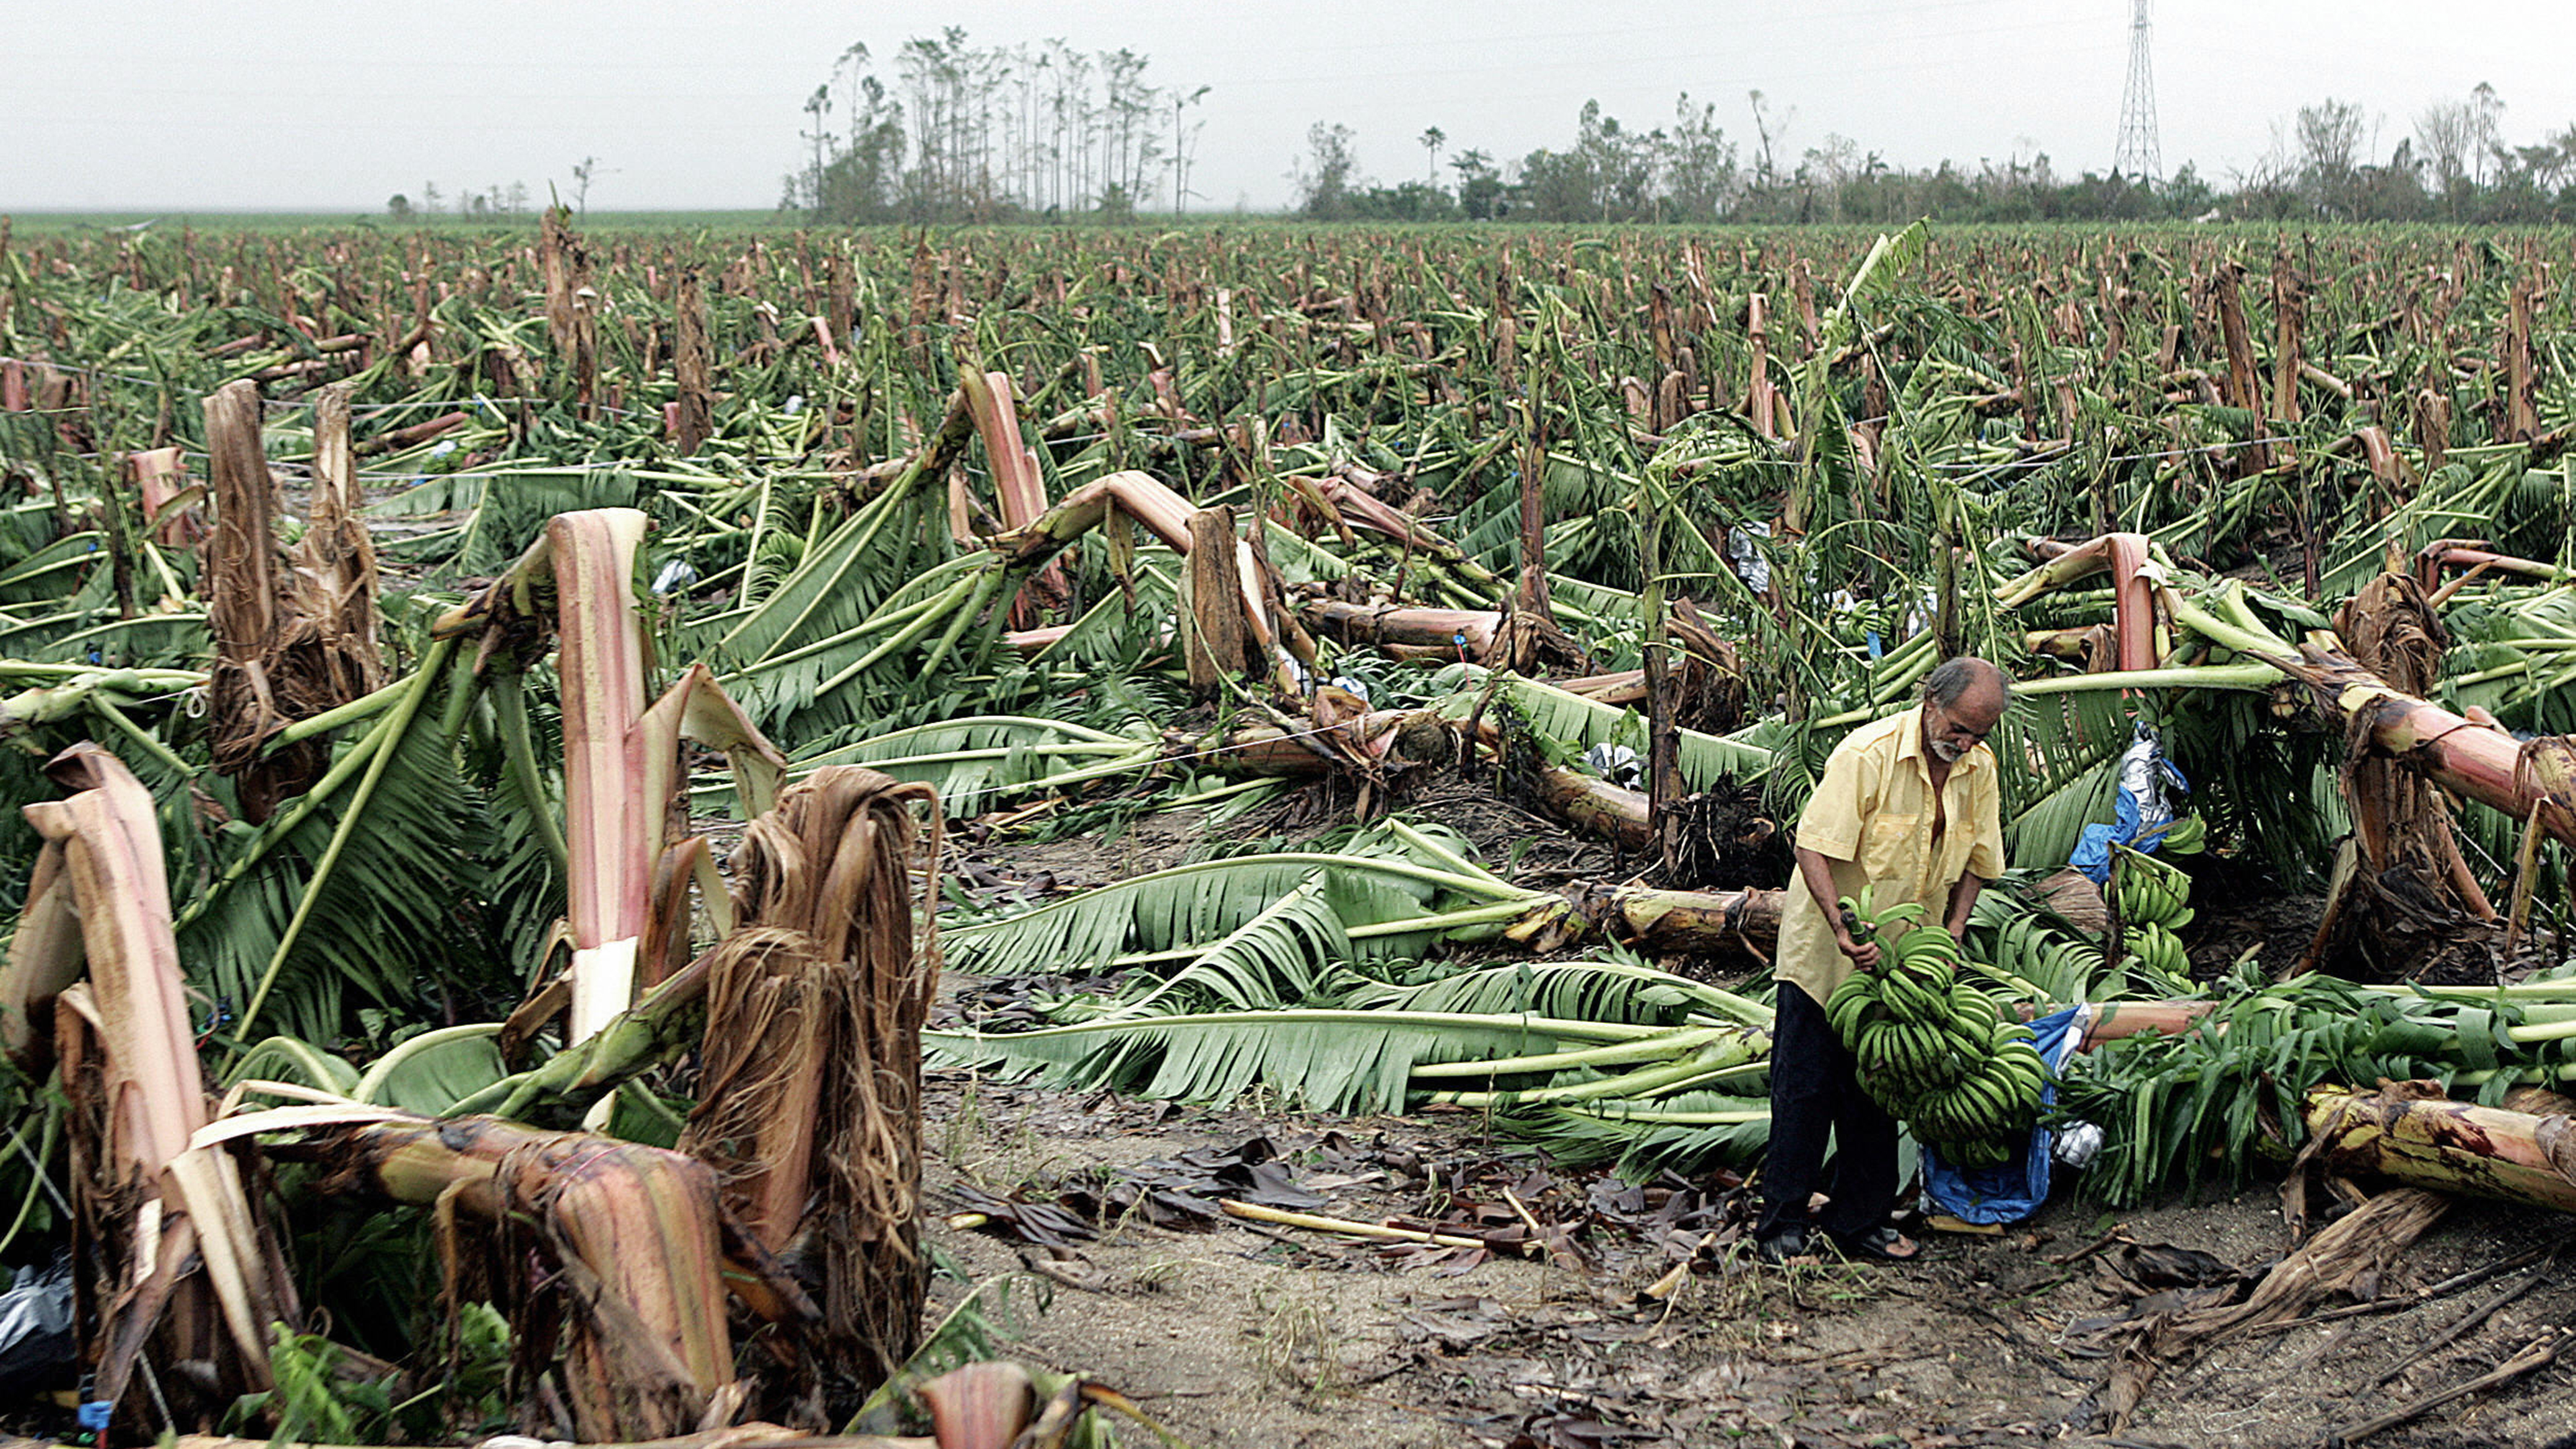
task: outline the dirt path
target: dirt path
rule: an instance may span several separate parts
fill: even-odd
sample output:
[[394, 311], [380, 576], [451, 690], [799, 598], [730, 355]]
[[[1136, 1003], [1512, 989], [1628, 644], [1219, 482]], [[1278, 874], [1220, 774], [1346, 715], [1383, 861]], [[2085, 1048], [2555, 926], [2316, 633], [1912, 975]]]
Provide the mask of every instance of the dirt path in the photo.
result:
[[[2121, 1436], [2087, 1432], [2118, 1336], [2079, 1331], [2137, 1299], [2168, 1255], [2122, 1251], [2125, 1243], [2195, 1249], [2236, 1270], [2259, 1270], [2288, 1246], [2269, 1189], [2112, 1218], [2063, 1194], [2032, 1225], [2001, 1237], [1934, 1236], [1927, 1259], [1914, 1267], [1756, 1268], [1732, 1245], [1742, 1188], [1712, 1184], [1704, 1229], [1617, 1225], [1617, 1185], [1545, 1174], [1463, 1118], [1355, 1119], [1231, 1112], [996, 1086], [949, 1073], [933, 1089], [931, 1211], [942, 1216], [999, 1197], [1094, 1208], [1119, 1183], [1176, 1182], [1208, 1162], [1241, 1176], [1245, 1142], [1263, 1138], [1278, 1155], [1266, 1180], [1321, 1199], [1311, 1211], [1372, 1222], [1398, 1214], [1457, 1215], [1517, 1176], [1542, 1220], [1581, 1222], [1578, 1262], [1364, 1247], [1327, 1234], [1218, 1219], [1199, 1231], [1159, 1225], [1131, 1204], [1094, 1238], [1051, 1247], [937, 1221], [930, 1237], [969, 1279], [1018, 1275], [1005, 1351], [1120, 1387], [1192, 1446], [1890, 1445], [2298, 1445], [2494, 1367], [2541, 1332], [2576, 1321], [2576, 1265], [2549, 1256], [2564, 1219], [2463, 1203], [2379, 1285], [2382, 1302], [2537, 1248], [2536, 1263], [2401, 1311], [2335, 1318], [2223, 1347], [2198, 1364], [2168, 1366]], [[2563, 1362], [2364, 1441], [2379, 1449], [2476, 1444], [2576, 1446], [2576, 1395]], [[1718, 1236], [1677, 1291], [1662, 1299], [1642, 1292], [1710, 1230]], [[2453, 1344], [2423, 1349], [2468, 1313], [2509, 1292], [2517, 1295]], [[965, 1285], [943, 1279], [935, 1296], [954, 1304]], [[2084, 1254], [2116, 1226], [2124, 1240]]]

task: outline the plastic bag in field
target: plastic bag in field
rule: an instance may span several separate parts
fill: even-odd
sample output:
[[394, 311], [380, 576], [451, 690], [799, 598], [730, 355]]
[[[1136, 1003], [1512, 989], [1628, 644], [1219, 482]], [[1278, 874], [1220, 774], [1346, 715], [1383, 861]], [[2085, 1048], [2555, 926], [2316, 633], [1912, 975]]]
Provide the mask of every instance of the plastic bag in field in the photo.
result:
[[1583, 762], [1588, 769], [1613, 784], [1629, 789], [1637, 789], [1643, 779], [1643, 767], [1638, 751], [1628, 746], [1604, 742], [1592, 745], [1584, 753]]
[[1758, 594], [1767, 591], [1771, 585], [1771, 566], [1752, 539], [1769, 537], [1771, 530], [1767, 524], [1754, 522], [1733, 525], [1728, 534], [1728, 552], [1738, 575], [1752, 591]]
[[2183, 775], [2163, 754], [2159, 737], [2142, 722], [2134, 726], [2136, 738], [2121, 756], [2115, 800], [2115, 823], [2085, 826], [2069, 863], [2099, 886], [2108, 882], [2113, 844], [2153, 851], [2159, 842], [2159, 832], [2174, 819], [2175, 812], [2166, 794], [2168, 788], [2188, 794], [2189, 786]]
[[[2013, 1161], [1997, 1167], [1968, 1169], [1944, 1161], [1928, 1146], [1921, 1152], [1925, 1196], [1936, 1210], [1973, 1224], [2001, 1224], [2021, 1221], [2036, 1212], [2049, 1195], [2055, 1132], [2047, 1126], [2034, 1126]], [[2054, 1074], [2080, 1045], [2093, 1019], [2094, 1008], [2082, 1005], [2063, 1008], [2029, 1022], [2036, 1049]], [[2042, 1087], [2042, 1106], [2054, 1102], [2054, 1081]]]
[[74, 1324], [74, 1294], [69, 1257], [62, 1257], [43, 1267], [30, 1266], [17, 1271], [15, 1285], [0, 1295], [0, 1400], [15, 1401], [50, 1390], [70, 1387], [77, 1381], [78, 1349]]

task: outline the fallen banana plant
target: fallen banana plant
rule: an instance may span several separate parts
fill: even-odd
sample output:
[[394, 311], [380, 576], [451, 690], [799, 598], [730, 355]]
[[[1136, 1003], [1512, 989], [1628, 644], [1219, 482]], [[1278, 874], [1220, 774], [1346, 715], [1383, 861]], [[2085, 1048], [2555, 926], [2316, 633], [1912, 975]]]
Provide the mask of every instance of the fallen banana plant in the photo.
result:
[[2107, 1038], [2059, 1083], [2060, 1110], [2106, 1130], [2104, 1152], [2088, 1173], [2088, 1192], [2117, 1205], [2186, 1187], [2214, 1168], [2241, 1177], [2263, 1155], [2288, 1153], [2305, 1134], [2311, 1091], [2337, 1083], [2430, 1080], [2495, 1104], [2516, 1087], [2576, 1080], [2576, 980], [2555, 976], [2504, 987], [2366, 986], [2311, 973], [2279, 983], [2249, 983], [2186, 1012], [2122, 1007], [2158, 1029]]
[[1075, 960], [1095, 970], [1171, 968], [1146, 1001], [1199, 999], [1243, 1008], [1299, 1000], [1336, 966], [1421, 956], [1435, 944], [1502, 940], [1544, 951], [1593, 933], [1655, 951], [1716, 951], [1766, 943], [1777, 935], [1783, 891], [1692, 892], [1596, 883], [1560, 895], [1512, 886], [1470, 860], [1455, 833], [1391, 819], [1365, 831], [1340, 852], [1294, 852], [1230, 857], [1178, 866], [992, 920], [955, 927], [947, 935], [952, 959], [960, 969], [986, 975], [1038, 974]]
[[662, 1439], [730, 1423], [742, 1415], [746, 1391], [736, 1376], [726, 1304], [728, 1286], [774, 1318], [813, 1312], [794, 1285], [720, 1207], [716, 1173], [687, 1155], [584, 1133], [548, 1133], [483, 1116], [435, 1121], [385, 1111], [352, 1123], [347, 1107], [277, 1108], [217, 1123], [212, 1136], [295, 1129], [298, 1140], [268, 1150], [325, 1168], [316, 1190], [326, 1193], [366, 1192], [433, 1210], [440, 1230], [445, 1301], [491, 1300], [510, 1316], [515, 1387], [524, 1431], [584, 1442]]
[[2384, 1082], [2375, 1093], [2330, 1086], [2311, 1091], [2305, 1106], [2310, 1145], [2305, 1154], [2322, 1169], [2342, 1175], [2385, 1178], [2414, 1188], [2527, 1204], [2564, 1212], [2576, 1212], [2576, 1122], [2563, 1114], [2543, 1116], [2451, 1100], [2440, 1082]]
[[1456, 837], [1392, 820], [1359, 836], [1345, 852], [1237, 857], [1164, 871], [946, 935], [959, 969], [995, 975], [1031, 973], [1068, 959], [1131, 969], [1137, 983], [1121, 995], [1058, 1002], [1065, 1025], [1001, 1034], [962, 1029], [928, 1033], [929, 1047], [948, 1060], [1069, 1085], [1124, 1086], [1151, 1095], [1224, 1103], [1262, 1082], [1323, 1111], [1390, 1111], [1425, 1102], [1501, 1110], [1651, 1099], [1727, 1081], [1757, 1081], [1766, 1069], [1768, 1006], [1649, 967], [1595, 962], [1492, 968], [1403, 986], [1367, 975], [1420, 952], [1434, 939], [1489, 937], [1566, 919], [1563, 900], [1508, 888], [1467, 858]]
[[2565, 843], [2576, 843], [2576, 750], [2560, 739], [2517, 740], [2502, 728], [2479, 724], [2433, 702], [2406, 695], [2344, 654], [2309, 644], [2294, 645], [2267, 630], [2242, 607], [2242, 584], [2230, 584], [2212, 592], [2203, 603], [2162, 585], [2158, 594], [2175, 623], [2305, 689], [2316, 708], [2336, 723], [2361, 732], [2372, 750], [2408, 764], [2429, 780], [2516, 819], [2538, 819], [2540, 830]]
[[[829, 600], [836, 581], [865, 558], [894, 511], [893, 489], [857, 515], [753, 611], [712, 644], [717, 659], [757, 654], [721, 675], [774, 723], [828, 702], [833, 720], [865, 717], [864, 694], [843, 696], [863, 679], [904, 680], [908, 688], [985, 660], [1002, 640], [1010, 615], [995, 605], [1052, 568], [1063, 551], [1112, 520], [1135, 522], [1184, 557], [1192, 550], [1191, 505], [1164, 484], [1142, 472], [1122, 471], [1080, 486], [1034, 519], [993, 538], [985, 550], [941, 559], [888, 593], [877, 606], [853, 618], [845, 601]], [[1267, 571], [1244, 539], [1233, 540], [1241, 625], [1278, 683], [1293, 688], [1303, 668], [1282, 645], [1271, 621]]]
[[[1675, 1025], [1610, 1019], [1597, 1009], [1580, 1017], [1492, 1009], [1492, 1001], [1529, 988], [1526, 972], [1509, 970], [1482, 982], [1485, 1009], [1440, 1009], [1441, 987], [1397, 989], [1363, 980], [1330, 1005], [1231, 1011], [1106, 1016], [1038, 1030], [996, 1034], [963, 1029], [930, 1032], [924, 1039], [936, 1054], [955, 1063], [1072, 1087], [1118, 1086], [1153, 1097], [1228, 1103], [1259, 1083], [1292, 1096], [1310, 1110], [1337, 1112], [1395, 1111], [1431, 1103], [1500, 1110], [1644, 1101], [1721, 1082], [1755, 1083], [1767, 1072], [1767, 1008], [1730, 999], [1731, 1017], [1684, 1014]], [[1671, 993], [1698, 986], [1681, 978], [1594, 963], [1571, 963], [1543, 969], [1556, 977], [1615, 982], [1627, 1011], [1662, 1019]], [[1763, 1025], [1746, 1024], [1743, 1014], [1759, 1014]]]
[[[69, 1105], [74, 1226], [83, 1272], [79, 1329], [94, 1397], [126, 1424], [167, 1432], [210, 1425], [236, 1394], [269, 1387], [269, 1325], [301, 1317], [282, 1260], [247, 1195], [235, 1159], [191, 1142], [209, 1115], [174, 942], [161, 842], [151, 797], [114, 756], [87, 745], [58, 756], [50, 768], [71, 796], [24, 807], [45, 842], [2, 988], [22, 1053], [34, 1047], [33, 1025], [50, 1019], [58, 1073]], [[206, 1381], [158, 1370], [202, 1363]]]
[[1461, 856], [1456, 836], [1414, 830], [1399, 822], [1371, 828], [1340, 852], [1302, 852], [1233, 857], [1174, 867], [992, 921], [953, 928], [945, 935], [950, 959], [958, 969], [991, 976], [1043, 972], [1073, 960], [1103, 971], [1155, 964], [1175, 967], [1147, 1000], [1188, 1000], [1194, 995], [1239, 1006], [1295, 1000], [1334, 963], [1420, 953], [1436, 937], [1475, 933], [1493, 936], [1554, 898], [1509, 885]]

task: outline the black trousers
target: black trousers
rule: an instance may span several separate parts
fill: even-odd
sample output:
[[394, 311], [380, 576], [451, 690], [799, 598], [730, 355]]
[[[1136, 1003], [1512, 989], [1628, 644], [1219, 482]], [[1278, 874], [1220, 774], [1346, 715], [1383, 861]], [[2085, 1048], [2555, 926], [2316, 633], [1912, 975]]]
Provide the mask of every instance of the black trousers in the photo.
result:
[[[1764, 1211], [1758, 1231], [1765, 1236], [1804, 1223], [1809, 1198], [1820, 1186], [1830, 1199], [1819, 1226], [1836, 1237], [1857, 1237], [1885, 1224], [1897, 1189], [1896, 1122], [1857, 1084], [1852, 1056], [1835, 1035], [1822, 1007], [1797, 985], [1782, 981], [1778, 986], [1770, 1080], [1772, 1119], [1763, 1178]], [[1829, 1138], [1835, 1147], [1830, 1167], [1825, 1162]]]

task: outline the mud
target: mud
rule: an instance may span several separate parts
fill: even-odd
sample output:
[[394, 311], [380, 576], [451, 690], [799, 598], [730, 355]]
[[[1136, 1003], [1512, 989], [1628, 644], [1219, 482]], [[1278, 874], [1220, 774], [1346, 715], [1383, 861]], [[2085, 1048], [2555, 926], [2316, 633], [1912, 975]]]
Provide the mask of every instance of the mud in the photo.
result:
[[[1406, 1260], [1334, 1234], [1229, 1221], [1202, 1232], [1155, 1227], [1136, 1213], [1089, 1241], [1052, 1249], [934, 1221], [929, 1237], [960, 1272], [934, 1290], [941, 1306], [999, 1274], [1019, 1279], [1002, 1350], [1119, 1387], [1187, 1444], [1208, 1446], [1905, 1445], [2316, 1445], [2337, 1430], [2491, 1369], [2539, 1335], [2576, 1321], [2576, 1274], [2554, 1254], [2566, 1220], [2533, 1210], [2462, 1203], [2376, 1287], [2381, 1311], [2342, 1315], [2322, 1303], [2303, 1327], [2223, 1345], [2196, 1363], [2166, 1365], [2135, 1423], [2110, 1436], [2092, 1418], [2118, 1337], [2078, 1327], [2122, 1312], [2143, 1290], [2114, 1267], [2122, 1242], [2198, 1250], [2243, 1273], [2256, 1272], [2290, 1246], [2268, 1183], [2234, 1194], [2114, 1216], [2063, 1190], [2032, 1223], [1993, 1237], [1931, 1233], [1916, 1264], [1762, 1267], [1732, 1241], [1704, 1251], [1676, 1293], [1646, 1296], [1667, 1261], [1647, 1240], [1605, 1228], [1576, 1241], [1576, 1259]], [[1335, 1119], [1254, 1111], [1206, 1112], [1157, 1103], [1006, 1087], [943, 1073], [932, 1087], [930, 1208], [948, 1213], [960, 1184], [1043, 1202], [1096, 1168], [1121, 1169], [1266, 1133], [1332, 1216], [1370, 1222], [1451, 1207], [1400, 1174], [1315, 1170], [1312, 1144], [1328, 1134], [1400, 1161], [1508, 1157], [1465, 1117]], [[2563, 1362], [2364, 1440], [2383, 1449], [2576, 1443], [2576, 1395]], [[2537, 1249], [2535, 1263], [2418, 1304], [2423, 1287]], [[2425, 1347], [2490, 1299], [2512, 1299], [2452, 1343]]]

